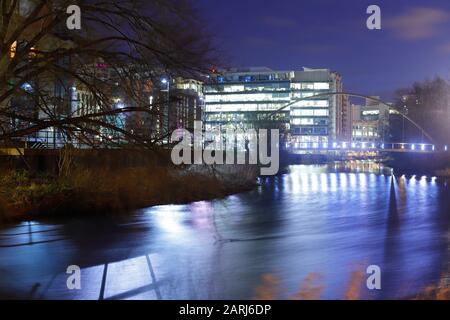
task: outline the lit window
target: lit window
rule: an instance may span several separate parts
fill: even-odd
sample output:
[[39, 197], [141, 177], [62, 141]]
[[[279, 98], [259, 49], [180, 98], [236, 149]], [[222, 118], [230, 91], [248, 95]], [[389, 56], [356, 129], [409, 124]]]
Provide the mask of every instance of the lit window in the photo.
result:
[[12, 60], [15, 56], [17, 51], [17, 41], [14, 41], [10, 48], [10, 57]]
[[317, 90], [329, 90], [330, 88], [330, 84], [326, 82], [322, 82], [318, 83], [314, 83], [314, 89]]
[[29, 59], [31, 59], [35, 58], [37, 54], [36, 55], [36, 50], [33, 46], [30, 50], [29, 54], [28, 55]]

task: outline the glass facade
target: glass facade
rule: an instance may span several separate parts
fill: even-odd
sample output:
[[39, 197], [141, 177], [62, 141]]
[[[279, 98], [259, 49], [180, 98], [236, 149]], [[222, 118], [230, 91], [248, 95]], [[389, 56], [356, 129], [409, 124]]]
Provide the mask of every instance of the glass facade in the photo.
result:
[[[204, 87], [205, 101], [205, 128], [208, 131], [219, 127], [222, 132], [229, 128], [279, 128], [292, 142], [325, 142], [336, 139], [334, 114], [338, 100], [326, 93], [341, 90], [340, 76], [326, 69], [310, 69], [302, 71], [275, 71], [265, 68], [252, 68], [244, 70], [233, 69], [212, 77]], [[306, 97], [307, 100], [295, 101]]]

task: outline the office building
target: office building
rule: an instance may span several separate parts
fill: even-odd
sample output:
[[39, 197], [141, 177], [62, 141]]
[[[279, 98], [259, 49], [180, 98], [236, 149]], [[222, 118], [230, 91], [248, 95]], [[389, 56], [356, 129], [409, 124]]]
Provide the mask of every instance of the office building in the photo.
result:
[[[352, 140], [356, 142], [379, 142], [386, 141], [388, 135], [390, 108], [386, 105], [370, 99], [366, 99], [365, 105], [352, 105], [353, 128], [352, 136]], [[373, 98], [379, 99], [379, 97], [375, 97]]]
[[329, 92], [342, 92], [342, 79], [339, 74], [328, 69], [314, 69], [304, 68], [300, 71], [275, 71], [268, 68], [250, 68], [246, 69], [231, 69], [211, 76], [210, 81], [204, 86], [205, 102], [205, 113], [204, 118], [206, 132], [218, 127], [222, 131], [228, 128], [238, 129], [255, 128], [275, 128], [280, 129], [280, 133], [291, 143], [315, 142], [325, 142], [339, 140], [344, 138], [344, 133], [348, 135], [343, 128], [343, 124], [348, 119], [349, 110], [342, 110], [350, 106], [343, 104], [344, 97], [336, 95], [328, 95]]

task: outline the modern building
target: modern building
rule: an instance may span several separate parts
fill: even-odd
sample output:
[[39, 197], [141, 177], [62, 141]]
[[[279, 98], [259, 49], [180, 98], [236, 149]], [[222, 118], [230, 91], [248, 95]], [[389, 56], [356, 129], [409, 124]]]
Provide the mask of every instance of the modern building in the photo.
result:
[[[371, 99], [366, 99], [365, 105], [352, 105], [353, 121], [353, 126], [352, 141], [359, 142], [377, 142], [386, 141], [388, 133], [390, 110], [389, 106], [375, 101]], [[375, 97], [373, 98], [379, 99], [379, 97]]]
[[203, 85], [200, 81], [192, 79], [187, 79], [179, 77], [171, 78], [162, 76], [160, 85], [155, 86], [150, 98], [157, 113], [155, 130], [158, 136], [165, 137], [161, 142], [169, 142], [172, 133], [178, 129], [186, 129], [193, 132], [195, 121], [202, 121], [202, 112], [204, 103], [203, 90]]
[[204, 90], [205, 98], [205, 112], [204, 119], [206, 132], [218, 127], [222, 131], [230, 127], [234, 129], [259, 128], [278, 128], [287, 140], [293, 143], [316, 142], [325, 142], [343, 139], [346, 132], [343, 127], [348, 128], [349, 124], [342, 125], [347, 121], [349, 105], [344, 105], [344, 100], [342, 96], [326, 94], [333, 92], [342, 92], [342, 79], [339, 74], [328, 69], [314, 69], [304, 68], [300, 71], [276, 71], [263, 67], [264, 68], [231, 69], [212, 75], [209, 82], [205, 84]]

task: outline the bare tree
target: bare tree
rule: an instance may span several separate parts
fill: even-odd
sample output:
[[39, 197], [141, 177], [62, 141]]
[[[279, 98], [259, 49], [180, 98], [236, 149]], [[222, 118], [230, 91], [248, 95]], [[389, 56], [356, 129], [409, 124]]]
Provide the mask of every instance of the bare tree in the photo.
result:
[[[444, 144], [450, 143], [450, 128], [448, 124], [450, 120], [450, 81], [438, 77], [437, 78], [414, 83], [410, 88], [402, 89], [396, 92], [397, 97], [396, 106], [399, 111], [407, 113], [409, 117], [415, 121], [421, 126], [434, 138], [437, 143]], [[399, 118], [393, 118], [391, 121], [391, 133], [397, 141], [404, 139], [414, 142], [423, 140], [420, 130]]]
[[[205, 31], [192, 2], [188, 0], [25, 0], [2, 0], [0, 6], [0, 143], [14, 143], [18, 139], [50, 130], [69, 143], [75, 141], [95, 147], [123, 143], [151, 147], [162, 141], [169, 132], [162, 130], [137, 130], [123, 124], [127, 116], [139, 114], [143, 120], [136, 122], [141, 125], [159, 123], [164, 114], [165, 101], [158, 95], [161, 76], [200, 78], [214, 62], [213, 51], [210, 44], [210, 38]], [[75, 3], [81, 10], [81, 30], [68, 30], [66, 23], [68, 6]]]

